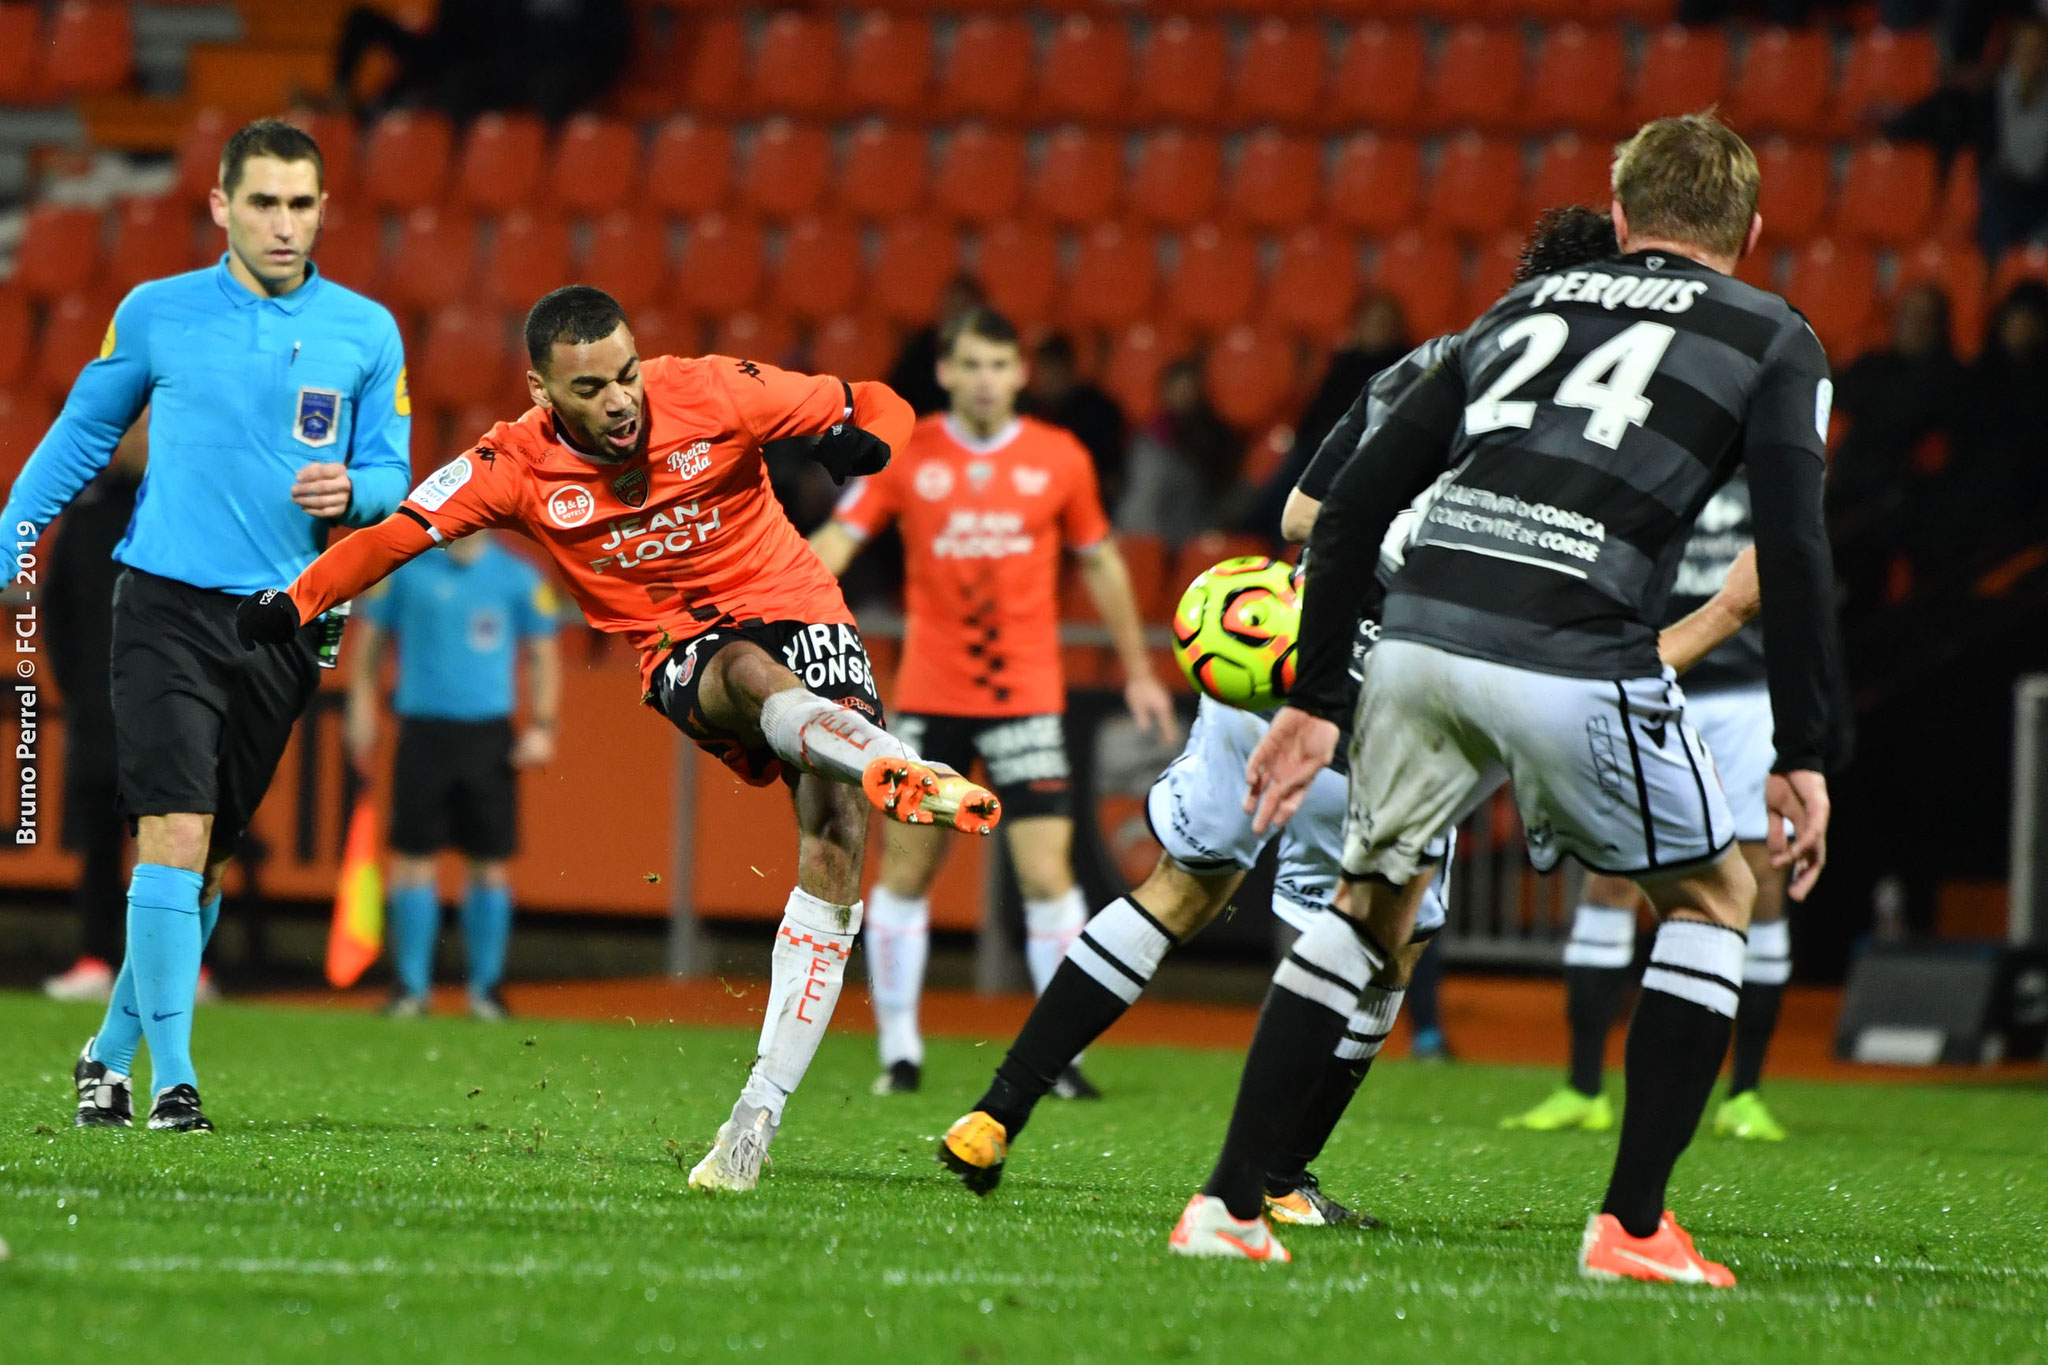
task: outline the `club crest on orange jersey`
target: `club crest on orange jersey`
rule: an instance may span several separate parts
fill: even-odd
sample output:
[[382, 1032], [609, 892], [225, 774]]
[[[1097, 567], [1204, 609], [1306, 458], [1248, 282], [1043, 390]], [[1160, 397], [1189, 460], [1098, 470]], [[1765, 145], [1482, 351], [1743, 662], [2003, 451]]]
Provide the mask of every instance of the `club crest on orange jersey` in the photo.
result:
[[949, 466], [935, 461], [928, 461], [919, 465], [913, 476], [913, 485], [918, 495], [928, 501], [939, 501], [948, 496], [954, 487], [954, 476]]
[[622, 473], [613, 480], [611, 486], [614, 495], [628, 507], [636, 509], [643, 506], [647, 498], [649, 483], [649, 475], [645, 465]]

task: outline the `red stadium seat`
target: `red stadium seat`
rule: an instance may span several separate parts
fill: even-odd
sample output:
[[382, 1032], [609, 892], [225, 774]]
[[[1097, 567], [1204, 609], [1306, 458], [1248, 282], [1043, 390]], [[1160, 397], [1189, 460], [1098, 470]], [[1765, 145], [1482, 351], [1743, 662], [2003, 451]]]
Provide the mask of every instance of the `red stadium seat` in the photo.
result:
[[1747, 45], [1728, 114], [1731, 124], [1750, 138], [1767, 131], [1809, 135], [1824, 132], [1831, 120], [1832, 62], [1829, 37], [1824, 31], [1771, 28], [1753, 34]]
[[330, 279], [359, 291], [367, 291], [374, 285], [381, 269], [383, 228], [379, 214], [366, 209], [355, 214], [330, 202], [324, 214], [321, 234], [313, 258], [320, 272]]
[[1494, 304], [1512, 285], [1520, 262], [1523, 240], [1521, 233], [1506, 233], [1480, 246], [1475, 256], [1472, 272], [1464, 287], [1460, 311], [1465, 320], [1474, 320]]
[[642, 196], [640, 135], [634, 125], [585, 113], [573, 117], [563, 126], [554, 150], [549, 173], [549, 193], [554, 203], [566, 212], [581, 217], [595, 217], [639, 202]]
[[1939, 171], [1933, 150], [1927, 147], [1875, 142], [1862, 146], [1850, 160], [1845, 176], [1836, 226], [1839, 235], [1872, 244], [1904, 249], [1924, 238], [1933, 226], [1940, 190]]
[[374, 292], [379, 299], [395, 311], [428, 313], [449, 307], [469, 294], [476, 256], [476, 223], [465, 211], [428, 205], [413, 210], [402, 220], [397, 237]]
[[1034, 169], [1027, 196], [1029, 210], [1051, 221], [1070, 226], [1083, 226], [1110, 218], [1121, 193], [1123, 173], [1123, 151], [1119, 139], [1066, 126], [1051, 134]]
[[1314, 22], [1294, 22], [1271, 16], [1259, 21], [1249, 34], [1233, 76], [1225, 104], [1228, 120], [1235, 125], [1274, 124], [1291, 127], [1314, 124], [1329, 62], [1320, 28]]
[[1588, 141], [1567, 133], [1542, 145], [1530, 184], [1522, 217], [1531, 221], [1543, 211], [1556, 207], [1577, 204], [1605, 210], [1612, 201], [1610, 178], [1611, 146], [1604, 141]]
[[689, 356], [703, 353], [708, 349], [702, 324], [695, 316], [686, 312], [654, 307], [631, 316], [631, 326], [639, 354], [644, 357], [663, 355]]
[[849, 224], [812, 217], [793, 223], [786, 234], [770, 297], [772, 307], [794, 319], [810, 321], [847, 312], [859, 301], [865, 274], [859, 231]]
[[[121, 204], [114, 216], [115, 235], [101, 277], [122, 293], [147, 280], [159, 279], [192, 269], [196, 265], [194, 245], [194, 220], [189, 201], [173, 196], [130, 199]], [[0, 387], [5, 387], [6, 377], [0, 374]]]
[[698, 114], [716, 117], [741, 114], [745, 103], [745, 75], [748, 68], [748, 46], [745, 25], [738, 14], [712, 14], [693, 19], [679, 80], [674, 81], [677, 105]]
[[1366, 22], [1354, 29], [1340, 52], [1337, 70], [1328, 90], [1326, 117], [1335, 128], [1360, 126], [1406, 132], [1417, 126], [1422, 105], [1427, 64], [1425, 43], [1421, 31], [1413, 26]]
[[1013, 215], [1022, 201], [1027, 158], [1023, 138], [1013, 133], [995, 131], [976, 123], [956, 128], [947, 139], [941, 153], [933, 190], [934, 205], [942, 212], [961, 221], [980, 224], [999, 222]]
[[1068, 14], [1055, 29], [1038, 74], [1034, 101], [1036, 117], [1045, 120], [1116, 121], [1126, 104], [1131, 74], [1131, 55], [1128, 29], [1118, 20], [1081, 13]]
[[546, 158], [546, 129], [540, 119], [532, 115], [489, 112], [478, 117], [464, 138], [455, 186], [457, 204], [482, 213], [501, 214], [536, 201]]
[[973, 118], [1012, 119], [1023, 113], [1033, 76], [1033, 42], [1030, 29], [1022, 19], [976, 14], [960, 23], [941, 78], [936, 111], [947, 119]]
[[521, 209], [498, 221], [484, 260], [481, 278], [483, 299], [496, 308], [522, 312], [531, 307], [540, 296], [572, 280], [570, 235], [566, 224], [552, 214], [539, 216]]
[[[33, 349], [34, 333], [33, 322], [27, 298], [18, 288], [0, 284], [0, 393], [12, 393], [23, 378]], [[1, 471], [8, 478], [19, 471], [17, 464]], [[42, 434], [39, 430], [31, 440], [39, 439]]]
[[890, 320], [909, 325], [927, 325], [938, 313], [940, 297], [947, 284], [960, 273], [959, 241], [951, 226], [936, 219], [905, 216], [890, 221], [883, 230], [875, 269], [869, 283], [868, 304]]
[[1941, 289], [1949, 303], [1952, 345], [1960, 356], [1974, 356], [1982, 339], [1988, 299], [1986, 273], [1982, 257], [1972, 248], [1955, 249], [1936, 241], [1928, 241], [1900, 256], [1892, 301], [1907, 290], [1928, 283]]
[[401, 110], [384, 115], [370, 131], [364, 155], [360, 191], [372, 206], [398, 212], [443, 202], [449, 182], [453, 150], [453, 130], [442, 115], [423, 111]]
[[1331, 173], [1325, 209], [1338, 225], [1372, 235], [1391, 233], [1412, 224], [1418, 217], [1421, 199], [1422, 169], [1420, 150], [1413, 141], [1381, 137], [1372, 133], [1360, 133], [1346, 140], [1339, 148]]
[[1838, 370], [1875, 339], [1877, 286], [1874, 257], [1865, 248], [1820, 239], [1795, 256], [1785, 290], [1786, 297], [1805, 314]]
[[763, 113], [819, 117], [831, 115], [839, 110], [840, 90], [839, 35], [834, 17], [829, 13], [808, 14], [785, 10], [772, 15], [764, 26], [751, 64], [747, 98], [748, 106]]
[[508, 353], [500, 315], [494, 311], [459, 305], [438, 311], [429, 322], [418, 355], [410, 369], [410, 384], [415, 401], [428, 408], [450, 408], [489, 402], [507, 389]]
[[892, 330], [884, 321], [843, 314], [820, 324], [813, 331], [810, 365], [812, 372], [834, 376], [849, 382], [885, 379], [893, 361], [898, 342]]
[[1212, 217], [1219, 199], [1222, 173], [1222, 152], [1215, 138], [1167, 127], [1148, 136], [1142, 144], [1131, 183], [1129, 199], [1132, 211], [1145, 221], [1162, 226], [1187, 227]]
[[1169, 319], [1202, 333], [1217, 333], [1254, 315], [1259, 288], [1258, 247], [1250, 238], [1205, 224], [1192, 229], [1180, 241], [1178, 259], [1166, 286], [1166, 311]]
[[2024, 281], [2037, 281], [2048, 282], [2048, 245], [2037, 243], [2011, 249], [1997, 262], [1992, 274], [1990, 295], [1995, 308], [2015, 286]]
[[[1121, 330], [1114, 341], [1101, 382], [1122, 407], [1133, 425], [1148, 420], [1158, 407], [1159, 376], [1168, 364], [1187, 353], [1187, 338], [1178, 332], [1163, 330], [1151, 322], [1137, 322]], [[1177, 579], [1183, 586], [1188, 579]]]
[[922, 209], [928, 194], [928, 139], [922, 130], [892, 127], [875, 119], [862, 124], [849, 139], [846, 159], [841, 169], [836, 199], [839, 206], [865, 220], [887, 220]]
[[1755, 146], [1761, 176], [1759, 211], [1764, 219], [1764, 241], [1777, 246], [1799, 245], [1820, 233], [1834, 202], [1832, 164], [1826, 148], [1775, 137], [1759, 141]]
[[[181, 133], [176, 153], [177, 178], [174, 192], [190, 203], [199, 203], [218, 182], [220, 159], [227, 140], [234, 130], [226, 114], [216, 107], [197, 112]], [[0, 16], [16, 7], [0, 7]], [[322, 145], [323, 159], [327, 149]]]
[[1035, 224], [1007, 221], [994, 224], [981, 238], [975, 272], [995, 308], [1020, 326], [1038, 326], [1051, 320], [1060, 279], [1059, 244], [1051, 231]]
[[1693, 112], [1715, 106], [1726, 99], [1730, 77], [1730, 54], [1726, 32], [1719, 28], [1694, 28], [1673, 24], [1656, 31], [1645, 45], [1637, 75], [1626, 101], [1625, 123], [1638, 124], [1657, 117]]
[[731, 132], [722, 126], [704, 124], [689, 116], [678, 116], [661, 125], [650, 148], [647, 176], [648, 206], [676, 217], [690, 217], [724, 208], [730, 201], [733, 182], [733, 152]]
[[1344, 332], [1351, 324], [1358, 297], [1359, 249], [1356, 241], [1341, 233], [1310, 225], [1296, 231], [1284, 242], [1269, 287], [1268, 316], [1272, 322], [1298, 332], [1318, 344], [1328, 343]]
[[1849, 46], [1837, 106], [1837, 132], [1854, 137], [1931, 93], [1939, 82], [1939, 57], [1931, 34], [1874, 28], [1857, 35]]
[[1526, 126], [1541, 130], [1581, 130], [1595, 135], [1614, 128], [1621, 119], [1627, 53], [1620, 31], [1612, 27], [1588, 28], [1571, 22], [1549, 30], [1539, 47], [1529, 93]]
[[1943, 186], [1935, 230], [1941, 241], [1954, 245], [1975, 243], [1979, 213], [1978, 199], [1979, 179], [1974, 152], [1965, 151], [1958, 154], [1951, 163]]
[[1097, 227], [1082, 240], [1061, 311], [1064, 318], [1073, 324], [1110, 329], [1128, 326], [1150, 312], [1156, 285], [1156, 248], [1150, 236], [1110, 222]]
[[712, 213], [694, 221], [674, 280], [675, 288], [671, 300], [676, 307], [699, 317], [712, 317], [753, 307], [761, 296], [764, 279], [764, 251], [759, 227], [745, 220]]
[[1293, 339], [1282, 333], [1265, 332], [1248, 325], [1238, 325], [1223, 333], [1207, 353], [1205, 369], [1206, 388], [1219, 416], [1241, 431], [1251, 431], [1279, 418], [1294, 396], [1297, 385], [1297, 361]]
[[1439, 52], [1425, 112], [1434, 125], [1445, 128], [1477, 128], [1496, 131], [1518, 126], [1523, 105], [1525, 56], [1521, 34], [1517, 29], [1462, 23], [1447, 36]]
[[53, 403], [61, 403], [83, 367], [98, 355], [111, 322], [117, 300], [98, 293], [72, 294], [56, 302], [46, 315], [36, 343], [34, 368], [30, 377], [30, 386]]
[[627, 209], [612, 212], [593, 226], [580, 274], [584, 280], [606, 290], [618, 300], [631, 319], [653, 306], [666, 290], [668, 279], [668, 229], [664, 222], [648, 213]]
[[785, 367], [795, 360], [796, 334], [788, 320], [776, 315], [744, 311], [726, 315], [717, 322], [710, 342], [713, 353], [762, 360]]
[[1286, 230], [1310, 221], [1321, 199], [1322, 155], [1320, 144], [1310, 138], [1288, 135], [1268, 129], [1256, 132], [1245, 141], [1231, 181], [1226, 210], [1234, 221], [1265, 230]]
[[59, 7], [50, 26], [45, 54], [44, 80], [51, 93], [61, 97], [108, 94], [126, 88], [134, 72], [134, 37], [130, 6], [94, 0], [68, 0]]
[[933, 36], [927, 20], [875, 10], [863, 13], [854, 34], [845, 75], [843, 103], [854, 112], [902, 117], [923, 115], [932, 90]]
[[1376, 254], [1371, 275], [1373, 285], [1400, 303], [1411, 336], [1429, 336], [1460, 328], [1470, 320], [1459, 316], [1462, 308], [1460, 256], [1454, 244], [1440, 234], [1408, 228], [1383, 244]]
[[321, 150], [324, 186], [330, 198], [353, 197], [358, 187], [361, 168], [360, 147], [360, 130], [354, 118], [346, 112], [302, 109], [288, 113], [286, 120], [313, 137]]
[[1223, 30], [1214, 24], [1172, 13], [1156, 25], [1140, 59], [1134, 102], [1139, 117], [1180, 122], [1213, 122], [1222, 107], [1228, 75], [1228, 44]]
[[820, 128], [795, 125], [785, 119], [774, 119], [763, 125], [755, 136], [741, 184], [740, 202], [743, 207], [776, 219], [790, 219], [815, 211], [824, 201], [831, 177], [832, 161], [829, 135]]
[[41, 15], [38, 5], [25, 3], [0, 4], [0, 105], [19, 106], [41, 103], [49, 97], [42, 66]]
[[1510, 141], [1490, 139], [1468, 133], [1450, 140], [1443, 148], [1426, 200], [1426, 218], [1436, 228], [1472, 237], [1488, 236], [1514, 226], [1514, 217], [1521, 203], [1522, 162], [1520, 146]]
[[17, 255], [14, 282], [32, 298], [45, 301], [84, 292], [96, 279], [100, 259], [101, 215], [88, 208], [42, 202], [30, 209]]

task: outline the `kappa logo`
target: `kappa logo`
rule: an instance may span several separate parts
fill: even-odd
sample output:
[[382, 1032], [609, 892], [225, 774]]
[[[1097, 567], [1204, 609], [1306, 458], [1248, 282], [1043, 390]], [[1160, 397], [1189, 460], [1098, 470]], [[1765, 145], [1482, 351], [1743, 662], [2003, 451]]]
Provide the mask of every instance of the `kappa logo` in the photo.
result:
[[708, 469], [711, 463], [710, 454], [712, 443], [707, 440], [699, 440], [683, 450], [672, 452], [665, 459], [670, 472], [684, 479], [692, 478]]
[[1044, 494], [1049, 486], [1051, 477], [1048, 470], [1019, 466], [1012, 469], [1012, 480], [1017, 492], [1022, 496], [1035, 497]]
[[765, 386], [765, 380], [758, 364], [750, 360], [742, 359], [737, 362], [737, 369], [742, 374]]
[[572, 529], [588, 522], [596, 509], [595, 499], [588, 490], [578, 487], [566, 487], [556, 491], [547, 499], [546, 508], [550, 519], [561, 529]]
[[945, 464], [933, 461], [920, 464], [913, 475], [913, 486], [918, 495], [928, 501], [940, 501], [952, 492], [955, 482], [952, 470]]
[[293, 428], [294, 438], [311, 447], [325, 447], [335, 444], [339, 439], [342, 395], [339, 391], [307, 387], [299, 389]]

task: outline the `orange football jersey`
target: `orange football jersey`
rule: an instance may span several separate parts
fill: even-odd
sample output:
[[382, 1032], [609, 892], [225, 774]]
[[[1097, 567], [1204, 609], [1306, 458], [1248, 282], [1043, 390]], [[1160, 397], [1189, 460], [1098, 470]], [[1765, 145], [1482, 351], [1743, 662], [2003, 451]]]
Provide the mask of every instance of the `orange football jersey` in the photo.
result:
[[865, 539], [895, 520], [905, 543], [908, 621], [895, 707], [913, 713], [999, 717], [1063, 710], [1064, 688], [1060, 662], [1058, 585], [1061, 551], [1104, 541], [1110, 531], [1089, 454], [1066, 430], [1021, 417], [985, 443], [973, 440], [944, 414], [923, 418], [886, 470], [850, 486], [834, 514], [852, 533]]
[[420, 483], [398, 510], [447, 539], [489, 526], [515, 530], [533, 539], [553, 561], [592, 627], [624, 635], [641, 653], [643, 685], [672, 646], [718, 624], [752, 620], [853, 624], [838, 584], [790, 523], [772, 491], [760, 446], [770, 440], [820, 433], [855, 416], [870, 388], [901, 404], [884, 386], [856, 385], [722, 356], [662, 357], [643, 361], [649, 439], [645, 459], [608, 467], [586, 459], [561, 440], [550, 412], [537, 408], [492, 428], [473, 448]]

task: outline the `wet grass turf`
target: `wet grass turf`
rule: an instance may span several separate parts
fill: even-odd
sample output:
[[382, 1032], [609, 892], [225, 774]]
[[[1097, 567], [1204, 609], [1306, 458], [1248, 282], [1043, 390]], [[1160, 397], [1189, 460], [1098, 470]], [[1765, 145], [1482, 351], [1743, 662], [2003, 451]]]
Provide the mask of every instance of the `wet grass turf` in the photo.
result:
[[775, 1171], [754, 1196], [705, 1198], [683, 1184], [732, 1100], [754, 1040], [742, 1032], [517, 1021], [500, 1026], [223, 1006], [202, 1012], [197, 1049], [215, 1136], [72, 1130], [68, 1066], [98, 1010], [0, 995], [0, 1228], [14, 1254], [0, 1269], [0, 1359], [57, 1362], [149, 1351], [206, 1361], [716, 1358], [1033, 1361], [1166, 1357], [1457, 1360], [2048, 1360], [2048, 1090], [1773, 1084], [1769, 1095], [1796, 1140], [1770, 1148], [1700, 1138], [1680, 1168], [1672, 1200], [1707, 1252], [1733, 1263], [1743, 1284], [1733, 1293], [1582, 1284], [1573, 1265], [1580, 1228], [1605, 1183], [1611, 1137], [1502, 1133], [1498, 1117], [1545, 1094], [1551, 1075], [1509, 1068], [1388, 1064], [1375, 1072], [1319, 1168], [1327, 1189], [1379, 1212], [1385, 1231], [1291, 1230], [1292, 1267], [1182, 1262], [1164, 1252], [1168, 1229], [1215, 1153], [1237, 1073], [1229, 1053], [1103, 1046], [1089, 1056], [1108, 1101], [1044, 1106], [995, 1196], [976, 1201], [932, 1163], [935, 1136], [977, 1095], [1000, 1045], [933, 1044], [921, 1095], [872, 1099], [870, 1042], [830, 1038], [774, 1149]]

